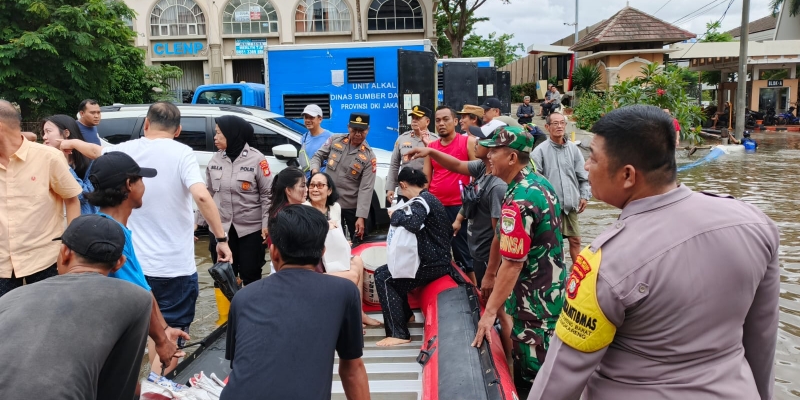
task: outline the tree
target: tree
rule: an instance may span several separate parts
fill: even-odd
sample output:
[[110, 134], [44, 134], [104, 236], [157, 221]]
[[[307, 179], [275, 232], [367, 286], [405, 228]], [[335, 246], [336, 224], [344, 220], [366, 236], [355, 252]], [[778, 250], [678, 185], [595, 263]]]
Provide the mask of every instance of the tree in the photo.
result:
[[[788, 12], [791, 17], [797, 16], [800, 12], [800, 0], [790, 0], [790, 2], [787, 7], [788, 7]], [[771, 0], [769, 6], [772, 12], [772, 16], [777, 16], [780, 11], [781, 7], [783, 6], [784, 0]]]
[[[113, 85], [117, 85], [117, 91], [121, 91], [121, 85], [129, 85], [131, 80], [144, 65], [135, 60], [142, 51], [133, 46], [134, 32], [125, 25], [122, 18], [134, 19], [134, 12], [120, 0], [16, 0], [0, 2], [0, 97], [18, 103], [25, 118], [33, 118], [55, 113], [74, 113], [80, 101], [85, 98], [94, 98], [104, 103], [112, 102]], [[132, 75], [125, 77], [113, 77], [112, 72], [114, 64], [127, 69]]]
[[[434, 5], [434, 11], [437, 16], [437, 31], [441, 26], [442, 32], [449, 42], [451, 47], [451, 55], [457, 58], [462, 56], [462, 51], [466, 37], [471, 31], [476, 20], [472, 19], [476, 10], [487, 2], [487, 0], [438, 0]], [[499, 0], [507, 4], [511, 0]]]
[[[707, 30], [700, 42], [729, 42], [733, 41], [733, 37], [730, 33], [724, 32], [718, 32], [722, 24], [718, 21], [706, 24]], [[722, 76], [720, 71], [702, 71], [700, 75], [700, 81], [711, 86], [716, 86], [720, 83]]]
[[[452, 44], [444, 32], [446, 25], [447, 27], [448, 21], [446, 16], [440, 9], [436, 15], [437, 39], [437, 51], [440, 56], [444, 56], [453, 57]], [[474, 26], [477, 22], [488, 21], [488, 18], [482, 17], [478, 18], [473, 15], [468, 18], [467, 23], [468, 33], [473, 31]]]
[[514, 61], [520, 57], [517, 51], [524, 51], [524, 46], [520, 43], [514, 44], [510, 43], [514, 36], [513, 34], [503, 34], [498, 37], [496, 32], [492, 32], [486, 38], [472, 33], [465, 41], [462, 53], [462, 57], [493, 57], [495, 60], [495, 65], [498, 69]]

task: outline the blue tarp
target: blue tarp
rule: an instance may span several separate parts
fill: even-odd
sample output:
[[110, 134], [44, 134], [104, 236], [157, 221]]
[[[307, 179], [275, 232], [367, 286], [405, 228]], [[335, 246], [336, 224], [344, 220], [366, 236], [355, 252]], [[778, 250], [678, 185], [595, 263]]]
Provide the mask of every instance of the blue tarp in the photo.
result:
[[680, 172], [688, 170], [701, 165], [706, 164], [718, 158], [727, 153], [723, 149], [719, 147], [715, 147], [704, 157], [700, 159], [689, 164], [683, 165], [677, 168], [677, 171]]

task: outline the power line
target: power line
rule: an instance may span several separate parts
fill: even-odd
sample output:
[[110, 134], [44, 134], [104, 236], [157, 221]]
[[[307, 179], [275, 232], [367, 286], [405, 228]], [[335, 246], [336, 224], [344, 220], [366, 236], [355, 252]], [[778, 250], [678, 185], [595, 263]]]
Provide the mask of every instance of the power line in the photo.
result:
[[715, 3], [720, 3], [715, 5], [723, 4], [725, 0], [713, 0], [696, 10], [691, 12], [683, 17], [679, 18], [679, 19], [672, 22], [672, 24], [676, 24], [690, 17]]
[[[730, 0], [730, 1], [726, 9], [723, 13], [721, 17], [717, 20], [717, 23], [721, 24], [727, 13], [734, 1], [735, 0]], [[684, 56], [693, 48], [695, 44], [701, 41], [708, 33], [708, 31], [707, 31], [688, 48], [683, 54]]]
[[663, 5], [657, 10], [652, 14], [654, 16], [667, 5], [673, 0], [667, 0], [665, 4]]
[[716, 5], [700, 13], [681, 21], [681, 23], [687, 23], [693, 21], [693, 20], [702, 16], [708, 13], [721, 5], [724, 5], [724, 0], [723, 1], [723, 2]]

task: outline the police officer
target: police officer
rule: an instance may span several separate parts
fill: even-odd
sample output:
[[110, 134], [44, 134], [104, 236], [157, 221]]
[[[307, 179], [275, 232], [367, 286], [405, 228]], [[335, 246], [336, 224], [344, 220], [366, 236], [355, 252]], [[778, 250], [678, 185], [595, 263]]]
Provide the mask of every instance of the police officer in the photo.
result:
[[347, 229], [352, 241], [357, 243], [365, 234], [365, 220], [368, 219], [374, 186], [377, 165], [375, 156], [366, 139], [369, 129], [369, 114], [363, 113], [351, 113], [347, 135], [332, 135], [313, 157], [310, 163], [312, 174], [318, 172], [322, 165], [326, 165], [328, 174], [332, 177], [340, 195], [339, 202], [342, 209], [342, 223]]
[[490, 341], [490, 334], [501, 307], [505, 303], [505, 313], [513, 319], [510, 329], [503, 327], [503, 335], [511, 335], [515, 386], [522, 399], [527, 394], [545, 358], [553, 330], [561, 312], [566, 271], [563, 266], [562, 236], [560, 228], [560, 206], [554, 189], [544, 178], [533, 171], [529, 156], [535, 139], [521, 127], [504, 126], [497, 129], [493, 138], [479, 141], [480, 145], [491, 149], [488, 155], [493, 174], [508, 184], [496, 230], [492, 253], [499, 253], [502, 260], [498, 269], [490, 254], [490, 263], [482, 283], [482, 290], [491, 288], [484, 314], [479, 323], [473, 346], [480, 346], [484, 338]]
[[[599, 120], [592, 129], [591, 155], [586, 164], [594, 197], [622, 210], [619, 219], [579, 254], [566, 285], [566, 300], [545, 363], [536, 380], [529, 399], [578, 399], [584, 391], [590, 399], [772, 399], [774, 383], [773, 365], [778, 333], [780, 277], [779, 254], [779, 235], [776, 225], [756, 207], [728, 197], [696, 193], [676, 181], [675, 140], [672, 118], [656, 107], [639, 105], [616, 109]], [[730, 246], [731, 242], [748, 244], [744, 246]]]
[[[239, 116], [223, 116], [215, 119], [217, 131], [213, 141], [219, 150], [209, 161], [206, 171], [206, 184], [219, 210], [223, 226], [228, 235], [228, 240], [233, 256], [233, 270], [245, 285], [260, 279], [262, 267], [265, 262], [264, 242], [268, 233], [267, 227], [272, 181], [269, 166], [263, 154], [245, 142], [253, 133], [253, 126]], [[212, 238], [209, 248], [216, 264], [216, 242]], [[198, 225], [206, 225], [198, 212]]]
[[411, 149], [419, 147], [425, 147], [432, 141], [438, 139], [438, 135], [428, 131], [432, 112], [429, 108], [422, 106], [414, 106], [409, 114], [412, 120], [411, 124], [412, 130], [404, 133], [398, 137], [393, 150], [390, 167], [386, 180], [387, 200], [392, 202], [398, 182], [397, 179], [400, 169], [407, 166], [414, 169], [422, 170], [424, 165], [424, 159], [410, 159], [408, 153]]

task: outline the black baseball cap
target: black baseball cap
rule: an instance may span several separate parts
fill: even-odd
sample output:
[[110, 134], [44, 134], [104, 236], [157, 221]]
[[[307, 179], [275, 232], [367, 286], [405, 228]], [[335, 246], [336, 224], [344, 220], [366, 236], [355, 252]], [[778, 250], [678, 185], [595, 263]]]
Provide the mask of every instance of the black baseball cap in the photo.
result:
[[424, 106], [418, 105], [413, 107], [411, 112], [407, 115], [411, 116], [422, 117], [426, 117], [430, 118], [432, 114], [432, 110]]
[[494, 97], [490, 97], [485, 100], [485, 101], [481, 106], [484, 110], [488, 110], [494, 108], [500, 109], [502, 106], [500, 100]]
[[113, 151], [105, 154], [95, 160], [91, 167], [91, 171], [89, 179], [96, 189], [110, 189], [117, 188], [124, 184], [130, 175], [134, 175], [146, 178], [151, 178], [157, 176], [157, 170], [150, 168], [141, 168], [130, 156], [125, 153], [117, 151]]
[[359, 129], [365, 130], [369, 128], [370, 115], [366, 113], [351, 113], [349, 124], [350, 128]]
[[494, 134], [494, 132], [487, 136], [480, 127], [474, 125], [469, 127], [469, 133], [476, 137], [476, 138], [480, 140], [487, 139], [491, 138]]
[[76, 217], [60, 237], [52, 240], [59, 240], [71, 250], [94, 261], [105, 262], [116, 262], [122, 254], [126, 242], [125, 235], [119, 223], [112, 219], [95, 214], [89, 214]]

